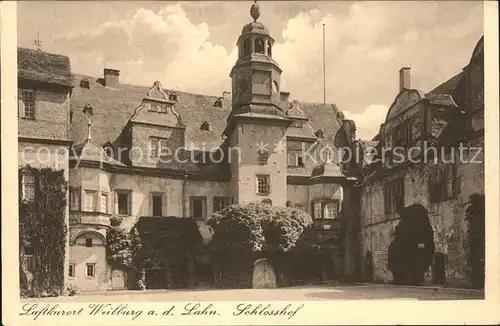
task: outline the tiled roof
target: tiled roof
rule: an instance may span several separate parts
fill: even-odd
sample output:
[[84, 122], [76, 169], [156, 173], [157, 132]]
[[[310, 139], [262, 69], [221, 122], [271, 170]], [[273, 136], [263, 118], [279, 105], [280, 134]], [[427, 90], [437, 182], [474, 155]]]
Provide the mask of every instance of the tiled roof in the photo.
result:
[[[114, 143], [146, 95], [149, 87], [126, 84], [120, 84], [118, 89], [103, 87], [102, 79], [84, 75], [75, 75], [75, 86], [80, 84], [81, 80], [85, 78], [89, 81], [89, 88], [75, 87], [71, 103], [71, 109], [73, 114], [71, 127], [72, 133], [72, 140], [76, 143], [84, 141], [86, 137], [87, 127], [87, 119], [82, 111], [85, 104], [91, 104], [93, 108], [92, 129], [92, 139], [97, 145], [102, 145], [108, 141]], [[220, 145], [223, 141], [222, 134], [226, 126], [226, 121], [231, 111], [231, 98], [227, 96], [222, 98], [222, 108], [213, 105], [222, 96], [214, 96], [195, 94], [173, 90], [165, 90], [166, 94], [177, 93], [177, 101], [173, 107], [180, 116], [186, 128], [185, 133], [185, 143], [188, 148], [191, 144], [199, 148], [203, 147], [208, 148]], [[314, 130], [323, 129], [325, 138], [333, 137], [340, 126], [340, 122], [336, 119], [338, 111], [335, 105], [310, 103], [301, 103], [300, 106], [306, 117], [310, 118], [309, 123]], [[200, 130], [201, 125], [206, 121], [209, 125], [209, 131]], [[284, 103], [283, 106], [287, 107], [289, 105]]]
[[18, 77], [37, 81], [44, 82], [66, 86], [73, 86], [74, 83], [71, 72], [70, 59], [66, 56], [49, 53], [37, 50], [22, 48], [18, 48]]

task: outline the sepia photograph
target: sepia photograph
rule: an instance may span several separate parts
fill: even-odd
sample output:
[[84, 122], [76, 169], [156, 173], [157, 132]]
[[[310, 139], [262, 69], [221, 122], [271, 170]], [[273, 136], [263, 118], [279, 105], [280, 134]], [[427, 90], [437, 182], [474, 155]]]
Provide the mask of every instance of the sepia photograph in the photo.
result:
[[[485, 89], [494, 97], [493, 118], [498, 120], [498, 90], [485, 83], [486, 1], [21, 1], [13, 4], [16, 23], [12, 50], [6, 50], [2, 31], [2, 70], [8, 65], [17, 76], [2, 74], [2, 171], [8, 159], [14, 166], [7, 171], [17, 183], [2, 186], [2, 208], [5, 190], [16, 193], [9, 202], [10, 235], [18, 242], [7, 248], [16, 257], [8, 269], [18, 286], [15, 315], [30, 323], [90, 323], [106, 325], [126, 320], [131, 323], [172, 323], [170, 316], [180, 323], [240, 324], [303, 322], [316, 303], [326, 306], [350, 300], [367, 300], [358, 309], [376, 302], [466, 302], [482, 304], [489, 295], [486, 282], [499, 282], [495, 270], [487, 278], [487, 269], [496, 267], [498, 248], [487, 255], [487, 218], [498, 219], [498, 211], [487, 209], [488, 181], [498, 182], [498, 159], [494, 169], [486, 167]], [[13, 141], [18, 158], [5, 151], [5, 127], [14, 128]], [[5, 98], [17, 101], [17, 121], [12, 104], [7, 122]], [[498, 139], [489, 139], [488, 155], [491, 146], [498, 147]], [[325, 317], [329, 310], [320, 309], [317, 314]], [[335, 319], [323, 318], [321, 322], [338, 323]]]

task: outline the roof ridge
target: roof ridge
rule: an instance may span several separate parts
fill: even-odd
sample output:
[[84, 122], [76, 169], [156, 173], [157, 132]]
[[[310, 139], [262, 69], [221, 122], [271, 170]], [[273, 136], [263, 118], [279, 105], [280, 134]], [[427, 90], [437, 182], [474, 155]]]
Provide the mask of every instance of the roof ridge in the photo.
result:
[[41, 53], [54, 56], [58, 56], [63, 57], [69, 59], [69, 56], [63, 54], [51, 52], [49, 52], [42, 50], [33, 49], [31, 48], [21, 47], [17, 46], [18, 50], [27, 51], [38, 53]]

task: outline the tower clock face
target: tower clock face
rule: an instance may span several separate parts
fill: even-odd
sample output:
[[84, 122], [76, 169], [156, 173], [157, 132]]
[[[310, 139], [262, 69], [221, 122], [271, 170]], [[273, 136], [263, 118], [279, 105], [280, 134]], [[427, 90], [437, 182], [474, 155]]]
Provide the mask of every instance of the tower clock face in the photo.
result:
[[277, 82], [275, 81], [273, 81], [272, 86], [272, 96], [275, 97], [276, 97], [279, 92], [279, 86]]

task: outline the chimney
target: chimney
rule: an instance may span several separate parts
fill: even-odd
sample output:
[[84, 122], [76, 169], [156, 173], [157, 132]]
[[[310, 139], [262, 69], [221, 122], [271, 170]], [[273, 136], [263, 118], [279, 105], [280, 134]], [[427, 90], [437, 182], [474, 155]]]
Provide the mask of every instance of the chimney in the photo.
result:
[[226, 100], [231, 100], [231, 92], [225, 91], [223, 91], [222, 96], [223, 99]]
[[114, 88], [118, 88], [119, 86], [119, 75], [120, 71], [115, 69], [105, 68], [104, 71], [104, 86], [107, 87]]
[[410, 76], [410, 67], [404, 67], [399, 70], [400, 85], [400, 92], [404, 89], [411, 89]]

